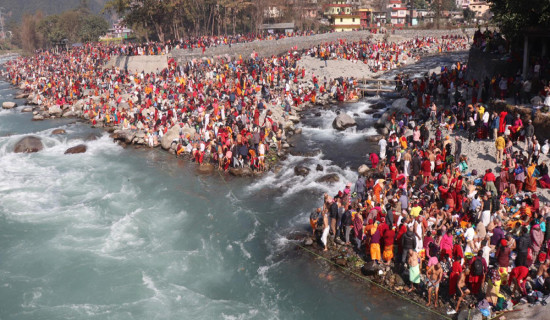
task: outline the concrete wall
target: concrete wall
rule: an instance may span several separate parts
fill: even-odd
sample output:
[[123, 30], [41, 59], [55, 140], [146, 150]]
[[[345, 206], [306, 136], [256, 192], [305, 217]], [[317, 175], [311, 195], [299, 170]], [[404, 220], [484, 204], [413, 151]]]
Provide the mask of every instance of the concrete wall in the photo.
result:
[[168, 56], [116, 56], [111, 58], [109, 62], [106, 64], [105, 68], [110, 68], [114, 66], [122, 69], [126, 69], [133, 73], [139, 73], [143, 71], [146, 73], [157, 72], [162, 70], [168, 67]]

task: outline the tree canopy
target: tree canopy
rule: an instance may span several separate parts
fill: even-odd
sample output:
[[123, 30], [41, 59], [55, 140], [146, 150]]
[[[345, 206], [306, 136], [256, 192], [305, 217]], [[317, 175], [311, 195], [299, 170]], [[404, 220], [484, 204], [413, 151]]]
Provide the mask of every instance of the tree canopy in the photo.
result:
[[546, 28], [550, 28], [550, 1], [546, 0], [531, 0], [527, 1], [509, 0], [489, 0], [491, 6], [491, 10], [494, 15], [493, 17], [494, 21], [498, 24], [502, 32], [509, 40], [514, 41], [520, 39], [524, 30], [531, 27]]
[[146, 31], [143, 35], [148, 41], [150, 36], [161, 41], [170, 38], [179, 38], [187, 35], [212, 34], [232, 34], [243, 32], [253, 32], [258, 30], [264, 19], [264, 10], [270, 4], [275, 4], [278, 0], [109, 0], [105, 6], [102, 12], [116, 13], [130, 27], [135, 30], [151, 30], [151, 34]]

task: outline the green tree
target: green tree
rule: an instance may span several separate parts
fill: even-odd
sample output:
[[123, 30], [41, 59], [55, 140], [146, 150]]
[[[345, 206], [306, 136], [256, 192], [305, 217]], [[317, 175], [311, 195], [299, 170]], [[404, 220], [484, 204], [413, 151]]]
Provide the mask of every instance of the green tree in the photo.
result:
[[550, 28], [550, 1], [546, 0], [531, 0], [527, 1], [507, 0], [489, 0], [491, 6], [491, 10], [494, 15], [493, 18], [495, 22], [499, 25], [500, 29], [509, 40], [514, 41], [521, 39], [523, 30], [530, 27], [546, 28]]
[[100, 36], [105, 35], [109, 28], [109, 24], [103, 17], [96, 15], [90, 15], [84, 19], [80, 28], [79, 33], [79, 38], [81, 42], [93, 42], [98, 41]]

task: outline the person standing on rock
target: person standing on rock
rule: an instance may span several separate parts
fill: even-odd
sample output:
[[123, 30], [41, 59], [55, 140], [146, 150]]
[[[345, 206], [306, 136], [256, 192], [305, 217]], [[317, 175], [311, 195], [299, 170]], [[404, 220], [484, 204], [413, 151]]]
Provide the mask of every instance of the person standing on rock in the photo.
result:
[[528, 123], [526, 127], [525, 128], [525, 150], [529, 152], [532, 150], [532, 140], [534, 136], [534, 133], [535, 129], [532, 123], [532, 120], [528, 120]]
[[383, 136], [382, 138], [378, 144], [380, 147], [380, 159], [384, 160], [385, 158], [386, 160], [386, 150], [387, 142], [385, 138]]
[[496, 151], [496, 161], [497, 165], [502, 163], [503, 159], [504, 151], [506, 144], [506, 142], [503, 136], [501, 135], [499, 135], [496, 139], [495, 143]]
[[[409, 289], [406, 291], [410, 292], [414, 290], [416, 286], [420, 283], [421, 277], [419, 265], [420, 261], [418, 254], [415, 250], [409, 248], [408, 252], [409, 278], [411, 285]], [[404, 256], [406, 256], [405, 253]]]
[[357, 198], [361, 203], [363, 202], [365, 197], [365, 193], [366, 181], [364, 176], [362, 175], [360, 175], [357, 180], [355, 184], [354, 191], [356, 194]]
[[458, 163], [460, 156], [462, 152], [462, 143], [457, 135], [455, 138], [455, 147], [454, 158], [456, 163]]
[[330, 229], [329, 223], [328, 214], [327, 212], [324, 212], [322, 216], [322, 219], [320, 219], [322, 222], [322, 230], [321, 243], [322, 241], [324, 247], [323, 251], [328, 251], [328, 237]]
[[317, 209], [313, 211], [310, 215], [310, 225], [312, 228], [312, 232], [314, 236], [317, 226], [320, 222], [322, 208], [318, 208]]
[[369, 159], [371, 162], [371, 167], [372, 169], [376, 169], [378, 165], [379, 161], [379, 159], [378, 155], [374, 152], [372, 152], [369, 157]]

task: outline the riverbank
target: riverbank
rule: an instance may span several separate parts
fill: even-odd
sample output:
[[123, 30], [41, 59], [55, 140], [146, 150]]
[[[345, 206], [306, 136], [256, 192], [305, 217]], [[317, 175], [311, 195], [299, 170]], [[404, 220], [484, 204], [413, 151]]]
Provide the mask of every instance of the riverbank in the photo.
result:
[[[187, 101], [188, 107], [183, 108], [193, 120], [177, 124], [173, 121], [180, 117], [181, 110], [169, 110], [175, 102], [176, 91], [181, 91], [177, 76], [165, 82], [162, 92], [157, 88], [156, 99], [152, 100], [142, 92], [143, 88], [139, 83], [139, 74], [131, 75], [115, 86], [111, 83], [103, 83], [101, 88], [91, 87], [81, 90], [74, 99], [73, 92], [62, 99], [51, 100], [33, 88], [37, 85], [24, 82], [18, 88], [24, 91], [15, 98], [25, 98], [32, 108], [25, 107], [22, 112], [32, 112], [34, 121], [46, 119], [75, 117], [90, 121], [96, 127], [106, 127], [114, 139], [126, 145], [130, 144], [151, 147], [160, 147], [174, 154], [189, 153], [199, 163], [205, 154], [208, 159], [212, 158], [232, 174], [250, 176], [266, 171], [287, 154], [291, 144], [287, 142], [289, 137], [301, 131], [295, 127], [300, 121], [299, 115], [301, 111], [314, 106], [324, 106], [339, 102], [357, 101], [360, 95], [353, 80], [361, 74], [373, 74], [391, 70], [407, 63], [414, 63], [421, 54], [455, 50], [453, 40], [460, 46], [464, 44], [461, 38], [440, 40], [433, 38], [420, 40], [416, 39], [401, 43], [379, 42], [372, 47], [386, 53], [382, 63], [374, 56], [376, 63], [363, 63], [365, 70], [348, 75], [359, 68], [352, 66], [346, 69], [343, 65], [358, 64], [349, 54], [343, 54], [339, 47], [357, 52], [366, 48], [367, 44], [339, 42], [328, 45], [327, 50], [334, 50], [329, 59], [331, 67], [326, 69], [329, 73], [321, 79], [314, 77], [316, 59], [309, 57], [317, 47], [298, 53], [291, 53], [277, 58], [283, 63], [291, 59], [295, 61], [295, 66], [286, 65], [289, 80], [278, 80], [268, 88], [253, 81], [224, 92], [225, 98], [218, 93], [212, 97], [204, 93], [200, 100]], [[271, 135], [265, 141], [266, 147], [265, 162], [259, 166], [262, 170], [255, 170], [251, 164], [255, 156], [242, 155], [248, 165], [237, 168], [233, 159], [223, 160], [234, 163], [230, 169], [215, 157], [223, 154], [208, 138], [197, 139], [197, 133], [202, 136], [206, 133], [205, 129], [197, 130], [196, 122], [213, 117], [212, 123], [204, 122], [205, 126], [213, 123], [220, 115], [205, 112], [205, 107], [215, 109], [218, 99], [223, 100], [222, 120], [226, 122], [228, 113], [233, 113], [233, 117], [240, 117], [237, 106], [224, 104], [230, 91], [242, 100], [241, 105], [248, 104], [247, 120], [242, 123], [248, 125], [253, 120], [255, 125], [274, 124], [265, 133]], [[214, 69], [228, 62], [243, 65], [242, 60], [223, 60], [218, 61], [202, 60], [201, 67], [191, 63], [191, 70], [201, 68]], [[123, 68], [128, 68], [128, 58], [146, 59], [150, 69], [154, 69], [155, 59], [167, 63], [167, 56], [145, 56], [141, 57], [126, 57]], [[105, 70], [115, 78], [121, 70], [112, 67], [120, 63], [120, 58], [112, 57]], [[180, 67], [172, 60], [169, 67], [161, 72], [173, 72]], [[208, 172], [218, 164], [208, 162], [203, 171]], [[408, 51], [415, 50], [416, 42], [424, 48], [413, 55]], [[134, 108], [143, 99], [147, 99], [148, 105], [140, 104], [140, 111]], [[247, 138], [253, 131], [251, 126], [243, 133]], [[259, 111], [254, 109], [261, 100], [264, 107]], [[265, 61], [269, 62], [272, 58], [257, 58]], [[203, 142], [208, 143], [208, 150], [203, 146]], [[193, 142], [192, 149], [185, 146]], [[156, 77], [162, 77], [162, 73], [156, 73]], [[183, 145], [176, 141], [184, 139]], [[157, 102], [163, 107], [154, 107]], [[156, 88], [153, 83], [148, 89]], [[201, 155], [197, 157], [197, 147]], [[341, 75], [345, 75], [346, 79], [342, 80]], [[210, 127], [206, 130], [217, 131]], [[182, 113], [181, 119], [187, 118]], [[270, 139], [276, 135], [276, 140]], [[211, 74], [208, 81], [213, 79]], [[128, 124], [129, 117], [132, 123]]]

